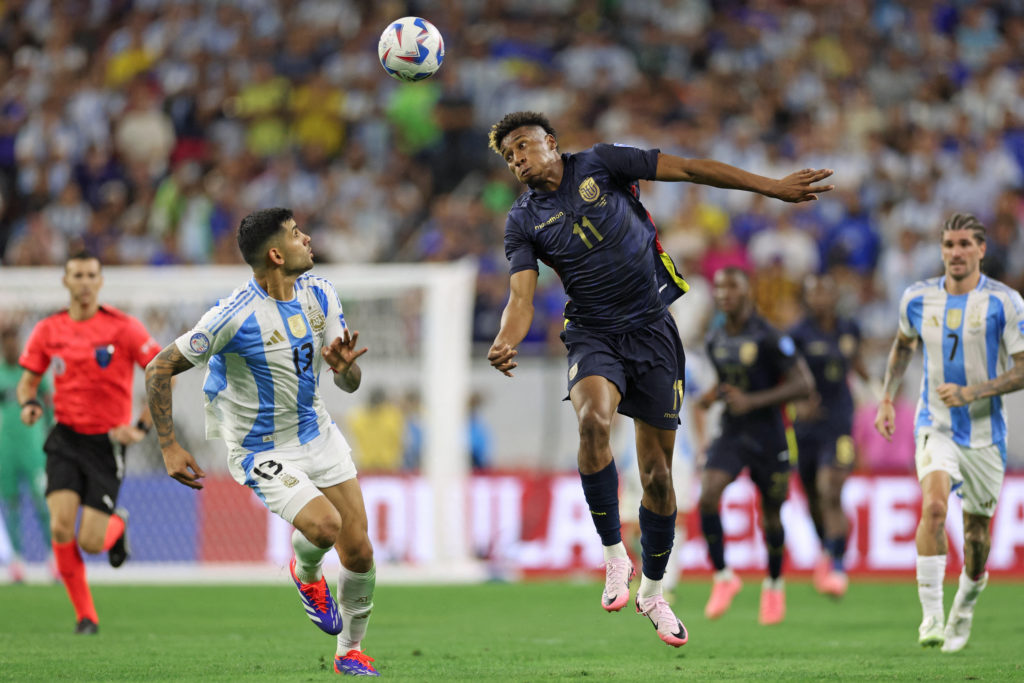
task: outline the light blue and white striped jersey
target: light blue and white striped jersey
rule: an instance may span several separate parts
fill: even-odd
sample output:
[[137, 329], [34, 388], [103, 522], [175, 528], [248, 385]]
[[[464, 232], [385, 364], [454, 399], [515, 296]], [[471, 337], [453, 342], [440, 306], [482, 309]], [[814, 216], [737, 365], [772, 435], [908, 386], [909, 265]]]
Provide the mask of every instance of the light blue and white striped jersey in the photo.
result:
[[208, 366], [204, 384], [207, 438], [223, 438], [231, 451], [257, 452], [305, 444], [318, 436], [332, 421], [319, 395], [319, 375], [325, 364], [321, 352], [323, 345], [342, 335], [345, 325], [341, 304], [335, 289], [328, 280], [306, 273], [297, 278], [292, 301], [279, 301], [271, 297], [252, 279], [205, 313], [194, 328], [176, 339], [176, 346], [193, 364]]
[[986, 381], [1006, 371], [1010, 364], [1009, 356], [1024, 351], [1024, 301], [1019, 293], [1000, 282], [982, 275], [977, 287], [967, 294], [951, 295], [945, 289], [945, 276], [920, 281], [907, 288], [900, 303], [899, 330], [905, 337], [919, 337], [923, 340], [924, 371], [915, 424], [915, 434], [922, 426], [942, 431], [963, 447], [979, 448], [995, 444], [1005, 446], [1006, 432], [1005, 408], [1000, 396], [975, 401], [966, 406], [951, 408], [945, 406], [937, 394], [937, 386], [947, 382], [968, 385]]

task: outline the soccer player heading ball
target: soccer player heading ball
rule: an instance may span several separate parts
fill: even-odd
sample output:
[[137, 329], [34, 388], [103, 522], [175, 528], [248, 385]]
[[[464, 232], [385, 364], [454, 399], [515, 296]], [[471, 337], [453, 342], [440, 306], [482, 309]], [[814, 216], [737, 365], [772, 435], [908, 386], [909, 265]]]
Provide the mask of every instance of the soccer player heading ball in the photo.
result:
[[554, 128], [542, 113], [515, 111], [491, 127], [490, 147], [505, 160], [514, 176], [529, 187], [508, 212], [504, 242], [510, 265], [510, 298], [504, 310], [500, 329], [487, 355], [492, 367], [510, 377], [516, 365], [517, 348], [531, 325], [540, 258], [557, 272], [570, 299], [562, 338], [568, 352], [567, 386], [579, 427], [578, 463], [583, 489], [606, 555], [606, 585], [600, 602], [603, 609], [617, 612], [629, 601], [629, 584], [636, 572], [621, 539], [618, 504], [618, 476], [611, 453], [610, 428], [615, 411], [634, 419], [639, 469], [644, 491], [639, 512], [642, 553], [642, 578], [635, 602], [636, 610], [650, 618], [663, 642], [678, 647], [686, 642], [689, 634], [663, 597], [660, 585], [672, 546], [676, 513], [670, 466], [682, 395], [685, 360], [678, 330], [666, 306], [689, 288], [659, 244], [655, 227], [638, 196], [638, 180], [684, 181], [755, 192], [791, 202], [810, 201], [833, 186], [815, 184], [833, 173], [829, 170], [801, 170], [780, 180], [759, 176], [720, 162], [685, 158], [650, 150], [601, 144], [579, 153], [560, 153]]

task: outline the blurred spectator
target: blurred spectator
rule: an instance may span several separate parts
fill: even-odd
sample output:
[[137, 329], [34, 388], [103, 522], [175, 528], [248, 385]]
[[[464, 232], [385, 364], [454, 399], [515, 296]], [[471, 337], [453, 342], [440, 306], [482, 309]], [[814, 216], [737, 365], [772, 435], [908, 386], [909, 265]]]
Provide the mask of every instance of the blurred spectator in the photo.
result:
[[481, 470], [490, 468], [492, 464], [493, 452], [493, 439], [490, 427], [484, 418], [481, 410], [486, 400], [483, 394], [475, 390], [469, 397], [467, 417], [468, 421], [467, 428], [467, 436], [471, 465], [474, 470]]
[[384, 389], [380, 387], [375, 387], [370, 391], [367, 403], [353, 410], [347, 420], [349, 433], [354, 458], [361, 471], [376, 472], [391, 472], [400, 470], [403, 463], [403, 445], [405, 426], [403, 413], [399, 406], [390, 401]]

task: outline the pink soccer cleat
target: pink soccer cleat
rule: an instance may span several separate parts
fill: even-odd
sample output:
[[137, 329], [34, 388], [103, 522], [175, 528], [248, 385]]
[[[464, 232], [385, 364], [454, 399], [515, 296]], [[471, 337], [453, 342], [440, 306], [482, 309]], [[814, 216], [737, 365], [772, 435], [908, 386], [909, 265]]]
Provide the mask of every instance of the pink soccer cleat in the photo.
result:
[[636, 574], [632, 562], [627, 558], [612, 558], [606, 562], [606, 579], [605, 586], [601, 599], [601, 607], [609, 612], [618, 611], [629, 601], [629, 584]]
[[709, 619], [716, 619], [722, 616], [729, 608], [733, 599], [742, 587], [742, 582], [737, 575], [732, 575], [728, 578], [714, 580], [710, 597], [705, 609], [705, 616]]
[[662, 595], [657, 595], [641, 599], [638, 594], [635, 605], [637, 613], [647, 616], [651, 621], [657, 632], [660, 639], [667, 644], [677, 648], [683, 645], [688, 641], [688, 633], [684, 625], [676, 616]]
[[836, 570], [832, 570], [824, 577], [818, 590], [824, 594], [839, 598], [843, 597], [848, 587], [848, 578], [845, 572]]
[[812, 578], [813, 585], [816, 591], [825, 595], [825, 581], [832, 569], [832, 562], [828, 555], [823, 553], [819, 558], [813, 569]]
[[784, 588], [779, 583], [779, 587], [771, 587], [769, 584], [770, 580], [766, 580], [763, 586], [760, 600], [759, 621], [760, 625], [771, 625], [781, 623], [785, 615], [785, 599]]

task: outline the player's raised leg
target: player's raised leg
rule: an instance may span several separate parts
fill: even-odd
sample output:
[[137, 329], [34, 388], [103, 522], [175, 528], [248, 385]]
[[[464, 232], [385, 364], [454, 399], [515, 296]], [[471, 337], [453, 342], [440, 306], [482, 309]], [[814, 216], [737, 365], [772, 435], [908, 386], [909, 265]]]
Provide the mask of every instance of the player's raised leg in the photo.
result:
[[675, 430], [658, 429], [636, 419], [637, 452], [641, 483], [644, 491], [638, 516], [641, 533], [642, 565], [641, 583], [636, 596], [636, 612], [648, 616], [662, 641], [676, 648], [688, 641], [687, 630], [663, 597], [662, 582], [672, 551], [676, 522], [676, 500], [671, 471], [671, 464], [675, 441]]
[[322, 572], [323, 558], [335, 543], [341, 530], [341, 516], [325, 496], [316, 496], [303, 506], [292, 522], [296, 528], [292, 535], [292, 544], [295, 554], [290, 564], [290, 572], [305, 610], [311, 621], [327, 634], [336, 635], [342, 630], [342, 618]]

